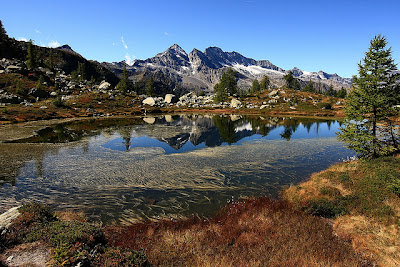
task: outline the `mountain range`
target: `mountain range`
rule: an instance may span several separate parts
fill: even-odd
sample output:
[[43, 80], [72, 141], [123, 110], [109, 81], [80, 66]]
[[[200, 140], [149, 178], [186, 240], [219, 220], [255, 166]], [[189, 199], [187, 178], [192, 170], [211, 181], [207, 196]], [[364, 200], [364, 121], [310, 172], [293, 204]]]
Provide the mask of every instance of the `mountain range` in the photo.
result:
[[203, 52], [197, 49], [193, 49], [189, 54], [178, 45], [174, 44], [165, 51], [145, 60], [136, 60], [130, 66], [126, 62], [102, 63], [103, 65], [116, 74], [121, 74], [124, 65], [130, 74], [130, 79], [137, 82], [152, 76], [156, 81], [162, 79], [168, 80], [175, 87], [181, 87], [191, 91], [202, 91], [211, 92], [216, 83], [218, 83], [223, 73], [229, 68], [236, 70], [239, 74], [238, 86], [243, 89], [250, 89], [254, 79], [260, 79], [267, 74], [270, 79], [272, 86], [276, 87], [284, 85], [283, 76], [291, 71], [303, 87], [311, 80], [317, 88], [323, 91], [327, 90], [331, 86], [337, 90], [343, 87], [348, 88], [352, 85], [352, 79], [348, 78], [343, 78], [336, 74], [329, 74], [322, 71], [316, 72], [312, 72], [301, 70], [295, 67], [291, 70], [285, 70], [273, 64], [267, 60], [257, 60], [246, 57], [237, 52], [224, 52], [220, 47], [209, 47]]

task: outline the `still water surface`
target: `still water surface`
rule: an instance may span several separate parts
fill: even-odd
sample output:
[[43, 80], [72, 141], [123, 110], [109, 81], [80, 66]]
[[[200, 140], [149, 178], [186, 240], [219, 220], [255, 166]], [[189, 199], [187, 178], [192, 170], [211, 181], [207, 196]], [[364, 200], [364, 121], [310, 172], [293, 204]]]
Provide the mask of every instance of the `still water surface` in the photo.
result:
[[325, 169], [330, 165], [353, 155], [335, 136], [339, 123], [331, 120], [317, 120], [313, 119], [248, 117], [236, 116], [186, 115], [176, 116], [167, 115], [155, 117], [120, 119], [105, 119], [63, 124], [43, 129], [34, 137], [14, 143], [0, 143], [0, 210], [27, 200], [43, 201], [61, 209], [66, 208], [83, 211], [91, 217], [102, 221], [127, 223], [146, 218], [163, 218], [188, 216], [192, 214], [211, 215], [229, 200], [247, 196], [267, 196], [276, 197], [283, 186], [298, 183], [313, 173]]

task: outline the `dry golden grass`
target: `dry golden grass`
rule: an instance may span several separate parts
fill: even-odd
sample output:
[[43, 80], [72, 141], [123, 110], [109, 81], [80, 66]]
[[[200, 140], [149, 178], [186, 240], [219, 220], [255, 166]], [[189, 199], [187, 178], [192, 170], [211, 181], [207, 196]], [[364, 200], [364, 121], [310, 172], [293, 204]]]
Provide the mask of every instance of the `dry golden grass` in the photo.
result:
[[261, 198], [229, 203], [216, 218], [206, 220], [198, 218], [185, 220], [142, 223], [124, 227], [108, 227], [105, 232], [110, 244], [137, 250], [143, 248], [150, 262], [156, 266], [366, 266], [370, 264], [353, 251], [350, 243], [341, 240], [333, 234], [332, 227], [323, 219], [295, 211], [291, 206], [284, 202]]
[[359, 252], [376, 260], [379, 266], [400, 266], [400, 238], [399, 240], [400, 226], [393, 224], [389, 225], [385, 225], [376, 222], [364, 216], [343, 216], [336, 219], [334, 225], [334, 229], [338, 236], [344, 239], [351, 240], [354, 249]]
[[316, 173], [311, 176], [309, 180], [300, 184], [301, 185], [291, 186], [283, 192], [283, 198], [296, 205], [306, 201], [317, 199], [326, 198], [332, 201], [332, 196], [324, 194], [323, 190], [328, 188], [337, 190], [343, 196], [351, 194], [351, 189], [344, 187], [341, 183], [334, 180], [328, 178], [334, 174], [338, 174], [343, 172], [352, 170], [355, 168], [354, 163], [344, 163], [335, 165], [331, 167], [327, 170]]
[[[334, 221], [334, 231], [339, 237], [352, 243], [353, 248], [366, 257], [374, 260], [378, 266], [400, 266], [400, 197], [393, 193], [393, 186], [400, 177], [399, 155], [370, 161], [355, 161], [335, 165], [322, 172], [313, 175], [310, 180], [299, 185], [288, 188], [283, 194], [284, 198], [293, 203], [296, 208], [304, 209], [304, 204], [321, 199], [332, 201], [344, 196], [350, 197], [351, 201], [347, 202], [347, 215], [338, 216]], [[335, 196], [329, 195], [329, 191], [322, 188], [337, 188], [341, 195]]]

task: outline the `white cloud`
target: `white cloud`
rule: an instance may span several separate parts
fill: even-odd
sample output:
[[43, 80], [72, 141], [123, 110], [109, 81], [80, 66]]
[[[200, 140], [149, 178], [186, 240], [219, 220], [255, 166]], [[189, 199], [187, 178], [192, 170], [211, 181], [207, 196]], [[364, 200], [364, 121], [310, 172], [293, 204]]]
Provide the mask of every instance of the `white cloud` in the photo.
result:
[[35, 32], [38, 34], [42, 34], [40, 33], [42, 32], [37, 29], [35, 29]]
[[164, 32], [164, 33], [167, 37], [169, 35], [168, 32]]
[[133, 65], [135, 61], [135, 58], [132, 54], [132, 58], [128, 53], [126, 53], [125, 58], [125, 62], [130, 66], [132, 66]]
[[53, 41], [49, 42], [47, 46], [53, 48], [61, 46], [59, 45], [61, 44], [57, 41]]
[[19, 41], [23, 41], [28, 42], [28, 40], [26, 38], [22, 37], [18, 37], [17, 40]]
[[125, 49], [128, 49], [128, 47], [125, 42], [124, 39], [124, 37], [121, 37], [121, 41]]
[[[129, 49], [127, 44], [125, 43], [124, 38], [125, 37], [121, 37], [121, 40], [122, 44], [126, 51], [125, 58], [126, 65], [127, 64], [131, 66], [133, 65], [135, 61], [135, 57], [134, 55], [130, 55], [129, 53]], [[115, 45], [114, 42], [113, 45]]]

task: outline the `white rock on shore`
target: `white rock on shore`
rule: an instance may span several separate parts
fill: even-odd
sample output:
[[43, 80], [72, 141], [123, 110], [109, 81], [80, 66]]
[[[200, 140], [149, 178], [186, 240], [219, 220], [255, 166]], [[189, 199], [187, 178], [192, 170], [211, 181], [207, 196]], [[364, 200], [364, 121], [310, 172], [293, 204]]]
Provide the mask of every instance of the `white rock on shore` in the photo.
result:
[[2, 233], [3, 229], [8, 228], [11, 224], [20, 214], [18, 210], [19, 206], [10, 209], [4, 213], [0, 215], [0, 233]]

